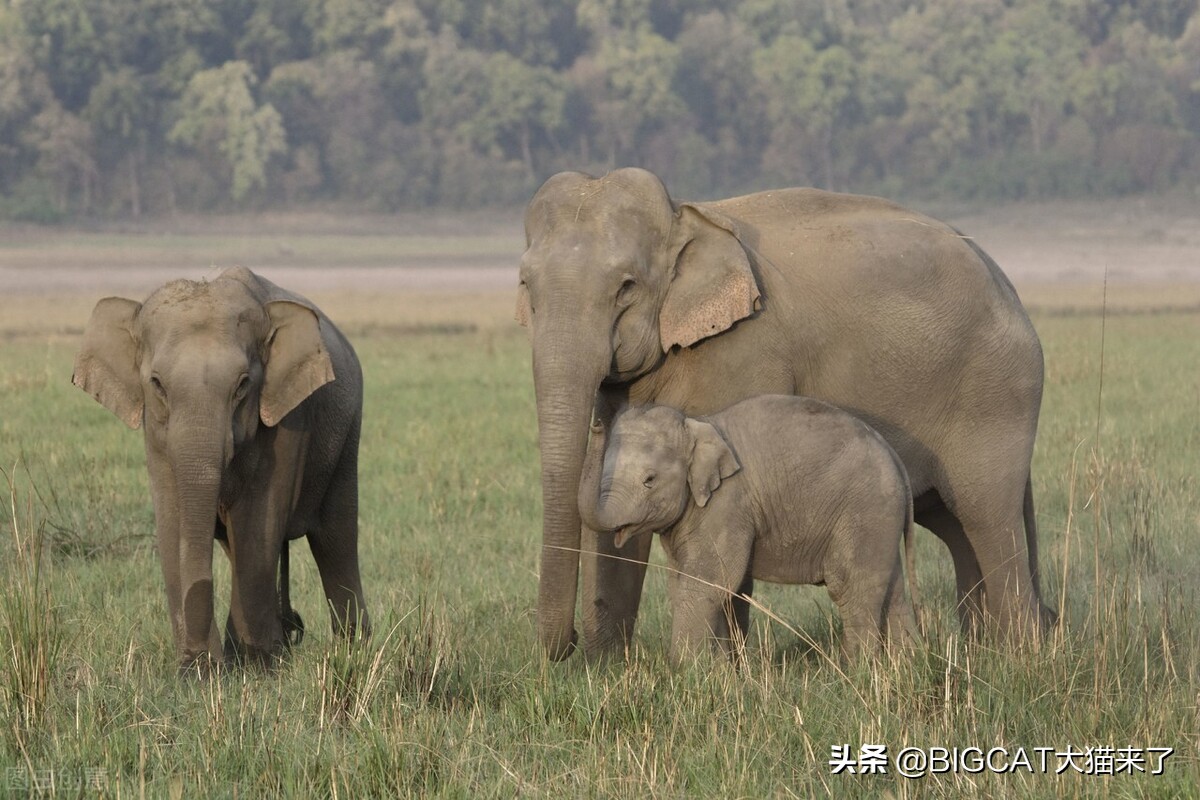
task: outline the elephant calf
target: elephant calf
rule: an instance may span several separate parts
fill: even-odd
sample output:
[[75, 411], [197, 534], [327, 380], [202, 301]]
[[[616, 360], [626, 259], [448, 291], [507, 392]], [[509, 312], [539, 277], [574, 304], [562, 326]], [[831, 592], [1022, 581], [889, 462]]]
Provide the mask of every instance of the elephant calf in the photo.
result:
[[900, 555], [901, 538], [911, 545], [912, 501], [907, 476], [893, 450], [872, 428], [849, 414], [820, 401], [798, 396], [764, 395], [742, 401], [709, 417], [689, 418], [670, 406], [630, 406], [615, 417], [610, 432], [593, 428], [588, 464], [602, 465], [587, 471], [579, 493], [582, 519], [596, 530], [613, 533], [618, 549], [632, 537], [658, 531], [671, 568], [668, 582], [673, 614], [671, 653], [675, 660], [717, 643], [728, 656], [734, 654], [729, 622], [733, 618], [743, 639], [748, 629], [748, 605], [730, 601], [751, 580], [826, 585], [843, 619], [846, 655], [877, 649], [886, 636], [907, 640], [915, 635], [914, 615], [906, 594]]
[[[76, 358], [73, 380], [131, 428], [144, 427], [146, 456], [155, 513], [157, 542], [181, 672], [197, 666], [202, 670], [233, 656], [271, 662], [304, 627], [288, 601], [286, 541], [306, 535], [318, 567], [336, 632], [368, 634], [369, 623], [361, 585], [357, 549], [357, 463], [363, 389], [360, 365], [350, 344], [316, 306], [243, 268], [233, 268], [209, 282], [173, 281], [156, 290], [144, 303], [113, 297], [101, 300], [94, 309]], [[214, 537], [222, 543], [232, 565], [232, 593], [223, 649], [214, 620], [212, 565]]]

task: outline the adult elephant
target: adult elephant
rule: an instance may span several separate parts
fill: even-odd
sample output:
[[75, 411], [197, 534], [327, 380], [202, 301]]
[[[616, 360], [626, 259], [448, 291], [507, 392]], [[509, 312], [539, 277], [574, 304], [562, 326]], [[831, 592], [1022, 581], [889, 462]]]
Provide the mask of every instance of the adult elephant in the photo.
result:
[[[73, 380], [131, 428], [144, 427], [146, 457], [155, 512], [157, 542], [180, 669], [206, 671], [229, 656], [271, 662], [304, 627], [288, 601], [286, 541], [306, 535], [320, 573], [336, 633], [370, 632], [357, 559], [357, 462], [363, 389], [360, 365], [349, 342], [312, 303], [242, 268], [233, 268], [209, 282], [173, 281], [155, 291], [144, 303], [113, 297], [101, 300], [94, 309], [76, 360]], [[212, 567], [214, 537], [223, 544], [232, 564], [232, 591], [224, 648], [214, 621]]]
[[584, 642], [589, 653], [611, 652], [627, 644], [636, 618], [651, 538], [646, 536], [617, 552], [611, 539], [582, 528], [576, 499], [592, 418], [604, 426], [623, 402], [668, 404], [692, 416], [710, 414], [749, 396], [770, 393], [809, 395], [841, 406], [874, 425], [899, 455], [910, 475], [918, 521], [947, 543], [955, 566], [960, 615], [968, 628], [985, 615], [1006, 635], [1023, 635], [1051, 616], [1039, 599], [1030, 465], [1043, 387], [1041, 344], [1009, 280], [978, 246], [943, 223], [881, 199], [806, 189], [770, 191], [716, 202], [676, 204], [655, 174], [623, 168], [598, 178], [570, 171], [547, 179], [528, 205], [516, 316], [531, 332], [542, 470], [544, 513], [538, 612], [539, 639], [553, 660], [567, 657], [575, 647], [574, 609], [581, 562]]

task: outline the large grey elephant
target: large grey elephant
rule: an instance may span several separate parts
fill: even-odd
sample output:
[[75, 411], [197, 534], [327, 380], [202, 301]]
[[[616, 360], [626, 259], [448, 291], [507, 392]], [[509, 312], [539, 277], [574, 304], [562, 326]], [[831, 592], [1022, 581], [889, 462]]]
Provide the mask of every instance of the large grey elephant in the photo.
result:
[[[352, 346], [316, 306], [243, 268], [233, 268], [209, 282], [173, 281], [156, 290], [144, 303], [117, 297], [102, 299], [94, 309], [76, 360], [73, 380], [131, 428], [144, 427], [146, 456], [155, 513], [157, 542], [180, 668], [206, 671], [225, 657], [242, 657], [261, 662], [273, 661], [303, 625], [288, 603], [286, 542], [306, 535], [319, 570], [335, 631], [350, 636], [370, 633], [358, 564], [357, 461], [363, 390], [361, 370]], [[224, 648], [214, 620], [212, 571], [213, 537], [222, 543], [232, 565], [232, 589]], [[280, 585], [275, 584], [284, 554]]]
[[700, 417], [757, 394], [804, 394], [841, 406], [878, 429], [901, 458], [910, 477], [918, 522], [945, 540], [954, 561], [960, 612], [967, 627], [986, 614], [1002, 633], [1020, 637], [1054, 615], [1040, 604], [1030, 466], [1042, 393], [1043, 361], [1039, 340], [1011, 284], [988, 255], [949, 226], [885, 200], [809, 189], [782, 189], [715, 202], [675, 203], [655, 174], [623, 168], [598, 178], [575, 172], [555, 174], [539, 189], [527, 207], [516, 315], [530, 329], [540, 442], [544, 507], [538, 614], [539, 638], [552, 659], [564, 658], [575, 648], [574, 609], [581, 563], [584, 642], [590, 652], [612, 652], [627, 644], [635, 622], [651, 539], [644, 537], [618, 556], [611, 539], [582, 528], [576, 500], [592, 416], [605, 427], [620, 404], [659, 402]]
[[915, 619], [906, 591], [899, 549], [905, 543], [911, 571], [912, 496], [900, 460], [879, 434], [848, 413], [813, 398], [760, 394], [707, 417], [693, 418], [665, 405], [632, 406], [618, 413], [609, 431], [600, 429], [591, 438], [579, 495], [580, 515], [593, 530], [613, 535], [617, 549], [636, 537], [659, 532], [668, 561], [668, 588], [672, 610], [671, 654], [674, 661], [715, 648], [732, 658], [749, 631], [745, 604], [736, 609], [730, 600], [748, 576], [776, 583], [825, 585], [843, 620], [843, 650], [848, 657], [877, 651], [884, 642], [911, 643], [916, 635]]

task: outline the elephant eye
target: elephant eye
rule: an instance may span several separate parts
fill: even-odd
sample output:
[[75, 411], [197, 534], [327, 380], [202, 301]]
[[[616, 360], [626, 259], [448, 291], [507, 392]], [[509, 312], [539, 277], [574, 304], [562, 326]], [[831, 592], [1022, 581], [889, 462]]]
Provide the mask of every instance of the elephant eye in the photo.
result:
[[656, 478], [656, 473], [650, 473], [643, 479], [643, 486], [647, 488], [653, 488]]
[[628, 305], [633, 299], [634, 292], [636, 288], [636, 281], [632, 278], [626, 278], [621, 284], [617, 294], [617, 303], [623, 305]]
[[165, 402], [167, 398], [167, 394], [165, 388], [157, 375], [152, 375], [150, 378], [150, 383], [156, 394]]

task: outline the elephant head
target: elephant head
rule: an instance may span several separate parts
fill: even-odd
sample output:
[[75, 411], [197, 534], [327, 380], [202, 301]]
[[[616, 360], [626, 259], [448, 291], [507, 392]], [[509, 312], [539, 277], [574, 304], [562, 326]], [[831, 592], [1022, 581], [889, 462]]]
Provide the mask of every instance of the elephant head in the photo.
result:
[[714, 426], [707, 422], [686, 417], [676, 409], [661, 405], [626, 409], [615, 419], [608, 437], [598, 483], [585, 481], [580, 490], [580, 511], [586, 523], [595, 530], [613, 533], [618, 549], [634, 536], [669, 530], [681, 518], [690, 501], [703, 508], [723, 481], [739, 471], [740, 465], [730, 447]]
[[73, 381], [133, 429], [144, 427], [148, 467], [154, 499], [158, 542], [177, 648], [185, 665], [207, 653], [217, 661], [221, 653], [213, 618], [212, 554], [215, 525], [239, 483], [255, 472], [254, 456], [234, 459], [264, 426], [276, 426], [311, 393], [334, 378], [330, 357], [323, 347], [318, 317], [311, 306], [272, 297], [277, 288], [239, 267], [210, 282], [175, 281], [158, 289], [143, 303], [112, 297], [101, 300], [94, 310], [75, 361]]
[[538, 607], [539, 637], [552, 659], [563, 659], [572, 651], [575, 639], [573, 624], [579, 565], [580, 523], [577, 495], [593, 409], [600, 384], [628, 382], [655, 369], [672, 347], [687, 347], [727, 329], [755, 311], [760, 293], [748, 258], [731, 221], [710, 209], [688, 204], [674, 205], [658, 177], [642, 169], [621, 169], [598, 179], [579, 173], [561, 173], [550, 178], [530, 201], [525, 220], [527, 247], [521, 259], [516, 318], [530, 330], [536, 392], [544, 502], [543, 541]]

